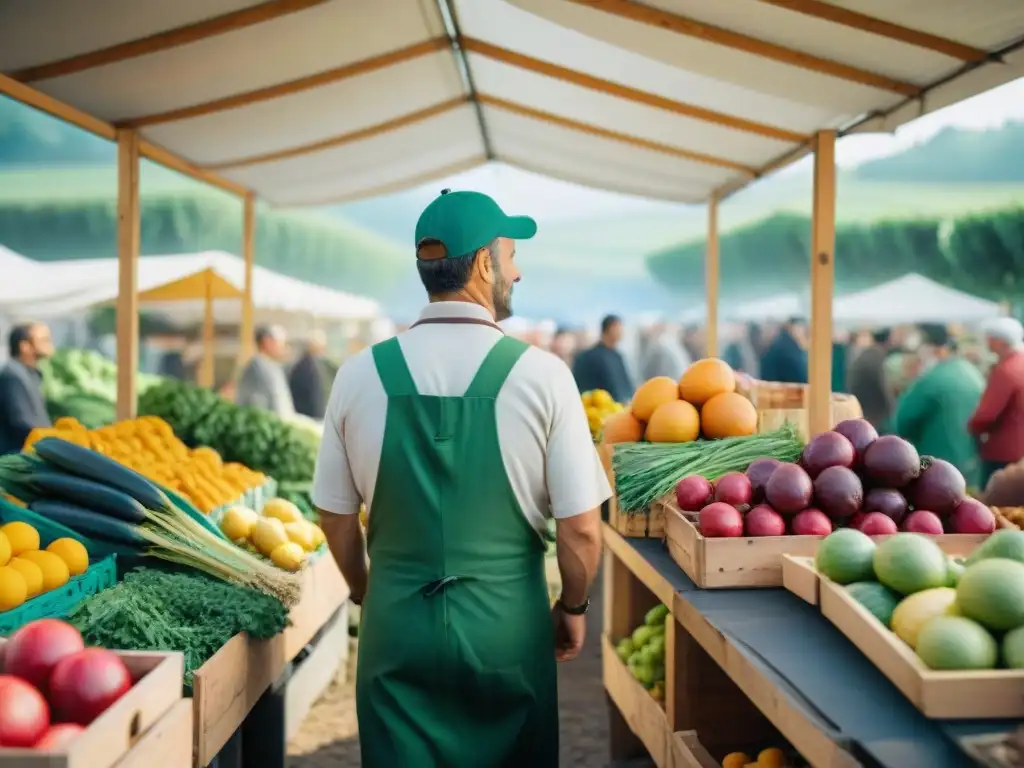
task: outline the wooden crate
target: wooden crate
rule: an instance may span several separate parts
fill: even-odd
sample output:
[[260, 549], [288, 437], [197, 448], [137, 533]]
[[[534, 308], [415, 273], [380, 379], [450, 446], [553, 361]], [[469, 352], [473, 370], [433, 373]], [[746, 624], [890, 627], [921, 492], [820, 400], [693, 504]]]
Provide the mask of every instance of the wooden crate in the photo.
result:
[[[667, 523], [666, 543], [671, 556], [697, 586], [703, 588], [753, 587], [777, 587], [783, 585], [782, 555], [813, 557], [822, 538], [818, 536], [798, 536], [715, 538], [710, 539], [703, 537], [687, 513], [682, 513], [671, 499], [658, 502], [663, 507]], [[946, 534], [932, 537], [947, 554], [965, 557], [986, 539], [987, 535]], [[873, 537], [878, 540], [886, 537]]]
[[136, 744], [113, 768], [189, 768], [192, 764], [192, 731], [193, 717], [192, 700], [183, 698], [175, 704], [168, 713], [143, 735]]
[[64, 750], [52, 752], [0, 748], [0, 767], [5, 768], [110, 768], [126, 757], [134, 746], [182, 699], [184, 663], [182, 654], [124, 651], [116, 651], [127, 667], [135, 683], [127, 693], [111, 706]]
[[843, 588], [815, 571], [812, 562], [806, 559], [792, 558], [787, 561], [787, 570], [803, 569], [810, 572], [803, 580], [818, 577], [818, 601], [822, 614], [862, 651], [874, 664], [926, 717], [938, 719], [1024, 719], [1024, 670], [936, 671], [929, 669], [908, 646], [882, 624]]
[[207, 766], [233, 734], [262, 695], [282, 673], [287, 663], [294, 659], [348, 597], [348, 589], [332, 557], [328, 554], [318, 558], [302, 571], [302, 595], [300, 601], [290, 612], [291, 625], [276, 637], [266, 640], [253, 640], [243, 633], [232, 638], [194, 674], [193, 700], [194, 714], [194, 765]]
[[713, 758], [700, 742], [696, 731], [681, 731], [673, 734], [673, 768], [720, 768], [720, 763]]
[[626, 513], [618, 507], [617, 497], [614, 493], [615, 487], [615, 479], [611, 461], [612, 446], [598, 445], [598, 451], [608, 476], [609, 483], [613, 490], [613, 495], [609, 502], [609, 525], [621, 535], [630, 538], [664, 538], [666, 530], [663, 509], [653, 508], [647, 512]]
[[[778, 408], [758, 408], [758, 432], [763, 433], [777, 430], [788, 422], [794, 425], [799, 433], [804, 439], [808, 439], [808, 412], [805, 404], [790, 407]], [[858, 400], [851, 395], [833, 394], [831, 406], [831, 423], [833, 427], [842, 421], [862, 417], [863, 413]]]
[[641, 741], [656, 765], [662, 767], [672, 765], [671, 759], [674, 749], [672, 742], [672, 733], [665, 710], [632, 675], [616, 653], [613, 643], [607, 635], [602, 635], [602, 655], [603, 679], [605, 688], [630, 730]]

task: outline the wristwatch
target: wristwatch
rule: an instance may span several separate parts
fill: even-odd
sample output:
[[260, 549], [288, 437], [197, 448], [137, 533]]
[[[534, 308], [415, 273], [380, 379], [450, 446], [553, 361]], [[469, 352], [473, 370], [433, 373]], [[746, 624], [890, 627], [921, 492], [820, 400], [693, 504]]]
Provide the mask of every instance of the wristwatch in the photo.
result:
[[580, 616], [586, 614], [590, 606], [590, 600], [588, 596], [581, 605], [573, 606], [568, 606], [560, 598], [558, 602], [564, 613], [574, 616]]

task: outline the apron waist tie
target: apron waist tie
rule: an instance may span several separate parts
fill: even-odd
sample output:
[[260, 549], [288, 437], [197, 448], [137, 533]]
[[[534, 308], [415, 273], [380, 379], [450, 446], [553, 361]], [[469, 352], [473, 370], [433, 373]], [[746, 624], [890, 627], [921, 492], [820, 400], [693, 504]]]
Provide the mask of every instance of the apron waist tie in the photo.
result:
[[421, 593], [426, 597], [433, 597], [442, 592], [450, 585], [464, 578], [459, 576], [447, 576], [428, 583], [421, 588]]

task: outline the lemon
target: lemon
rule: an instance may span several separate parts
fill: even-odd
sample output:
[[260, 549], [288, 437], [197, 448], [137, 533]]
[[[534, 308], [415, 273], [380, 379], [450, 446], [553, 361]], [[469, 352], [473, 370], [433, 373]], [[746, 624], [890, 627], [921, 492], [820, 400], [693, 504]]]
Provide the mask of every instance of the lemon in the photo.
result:
[[4, 525], [0, 528], [10, 544], [11, 556], [17, 556], [23, 552], [40, 549], [40, 539], [37, 530], [27, 523], [20, 521], [15, 521]]
[[33, 562], [23, 558], [19, 557], [17, 558], [12, 558], [7, 567], [13, 568], [21, 574], [25, 581], [27, 588], [27, 597], [32, 598], [42, 593], [43, 589], [43, 576], [41, 568]]
[[604, 390], [595, 390], [592, 394], [592, 406], [602, 409], [612, 405], [614, 401], [610, 394]]
[[292, 503], [284, 499], [279, 498], [275, 498], [266, 502], [262, 510], [262, 515], [265, 517], [278, 519], [285, 523], [290, 522], [298, 522], [304, 519], [298, 508]]
[[287, 536], [290, 541], [299, 545], [304, 551], [308, 552], [315, 549], [314, 536], [311, 524], [305, 521], [300, 522], [286, 523], [284, 527]]
[[273, 550], [270, 556], [271, 560], [276, 566], [285, 570], [296, 571], [300, 569], [305, 559], [306, 555], [301, 546], [293, 542], [288, 542], [280, 545]]
[[46, 551], [56, 555], [62, 559], [67, 566], [71, 576], [76, 576], [85, 573], [89, 566], [89, 559], [86, 547], [76, 539], [65, 537], [53, 541], [47, 546]]
[[326, 539], [324, 532], [318, 525], [310, 523], [310, 525], [314, 541], [314, 549], [318, 548], [325, 543]]
[[256, 512], [244, 506], [233, 506], [225, 512], [220, 525], [222, 532], [233, 541], [238, 541], [248, 539], [260, 518]]
[[282, 520], [264, 517], [258, 520], [252, 531], [251, 538], [252, 542], [262, 554], [269, 556], [278, 546], [289, 542]]
[[591, 390], [581, 395], [581, 400], [585, 408], [590, 408], [593, 404], [593, 398], [594, 394]]
[[28, 589], [24, 578], [17, 569], [5, 566], [0, 568], [0, 611], [7, 611], [17, 607], [24, 603], [28, 595]]
[[22, 553], [19, 557], [29, 560], [37, 565], [41, 569], [43, 580], [43, 591], [47, 592], [60, 587], [67, 583], [70, 577], [70, 572], [66, 563], [57, 555], [50, 552], [36, 550]]
[[11, 560], [11, 545], [5, 534], [0, 530], [0, 567], [5, 565]]

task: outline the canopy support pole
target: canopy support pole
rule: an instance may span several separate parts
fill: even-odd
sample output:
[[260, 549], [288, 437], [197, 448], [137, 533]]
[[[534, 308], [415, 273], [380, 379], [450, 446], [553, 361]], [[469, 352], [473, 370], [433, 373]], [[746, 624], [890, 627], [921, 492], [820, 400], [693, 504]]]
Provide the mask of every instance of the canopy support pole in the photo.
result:
[[212, 269], [207, 269], [205, 276], [204, 316], [202, 332], [203, 356], [197, 382], [201, 387], [212, 388], [215, 382], [214, 374], [215, 370], [215, 324], [214, 320], [213, 275]]
[[817, 131], [814, 142], [814, 160], [810, 279], [811, 303], [809, 355], [808, 437], [832, 429], [831, 400], [832, 353], [832, 307], [834, 288], [836, 180], [835, 167], [835, 130]]
[[243, 215], [242, 252], [244, 263], [244, 295], [242, 299], [241, 314], [239, 354], [238, 364], [240, 368], [247, 364], [255, 352], [254, 323], [253, 286], [255, 219], [255, 202], [253, 194], [247, 194], [243, 199]]
[[718, 317], [719, 283], [719, 256], [718, 201], [717, 197], [713, 197], [708, 201], [707, 218], [707, 236], [705, 262], [706, 303], [706, 353], [708, 357], [718, 357]]
[[119, 420], [135, 418], [137, 410], [137, 378], [139, 343], [139, 304], [137, 279], [140, 244], [139, 171], [140, 140], [136, 131], [128, 129], [117, 132], [118, 160], [118, 229], [117, 233], [119, 290], [116, 306], [117, 416]]

